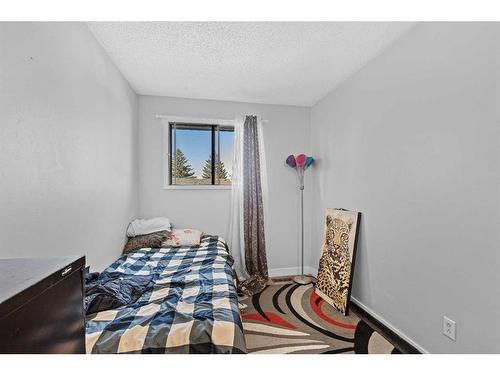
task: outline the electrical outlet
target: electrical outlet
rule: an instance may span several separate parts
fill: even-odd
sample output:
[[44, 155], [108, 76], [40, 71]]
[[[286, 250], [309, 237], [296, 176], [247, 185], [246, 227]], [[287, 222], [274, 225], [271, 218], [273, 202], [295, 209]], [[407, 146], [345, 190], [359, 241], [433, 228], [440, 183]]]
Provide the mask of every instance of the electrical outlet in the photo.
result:
[[456, 322], [445, 316], [443, 316], [443, 334], [449, 338], [454, 341], [456, 341]]

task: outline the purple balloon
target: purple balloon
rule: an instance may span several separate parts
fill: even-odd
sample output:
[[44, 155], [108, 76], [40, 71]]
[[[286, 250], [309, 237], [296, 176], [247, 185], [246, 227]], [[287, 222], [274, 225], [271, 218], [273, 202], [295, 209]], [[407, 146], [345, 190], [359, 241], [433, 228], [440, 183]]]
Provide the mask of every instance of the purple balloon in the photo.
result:
[[296, 163], [294, 155], [289, 155], [286, 160], [286, 164], [292, 168], [294, 168], [296, 167]]

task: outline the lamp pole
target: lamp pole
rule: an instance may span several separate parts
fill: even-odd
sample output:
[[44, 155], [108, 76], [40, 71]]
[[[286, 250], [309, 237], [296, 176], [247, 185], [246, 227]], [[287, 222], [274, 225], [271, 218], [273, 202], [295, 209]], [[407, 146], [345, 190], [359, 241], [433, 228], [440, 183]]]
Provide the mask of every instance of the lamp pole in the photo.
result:
[[304, 168], [301, 168], [297, 170], [299, 177], [300, 201], [300, 205], [301, 227], [301, 275], [293, 278], [296, 283], [304, 285], [312, 282], [312, 278], [304, 275], [304, 205], [303, 201], [304, 185]]

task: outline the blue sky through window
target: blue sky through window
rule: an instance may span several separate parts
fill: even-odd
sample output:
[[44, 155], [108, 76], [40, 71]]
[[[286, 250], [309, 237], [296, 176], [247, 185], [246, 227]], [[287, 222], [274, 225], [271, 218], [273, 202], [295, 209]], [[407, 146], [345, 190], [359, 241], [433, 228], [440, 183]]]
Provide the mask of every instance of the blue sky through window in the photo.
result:
[[[201, 178], [203, 166], [204, 166], [211, 153], [211, 131], [209, 127], [207, 130], [177, 129], [176, 132], [176, 147], [182, 151], [188, 160], [188, 162], [194, 170], [197, 178]], [[220, 134], [220, 157], [229, 176], [232, 176], [233, 135], [233, 132], [221, 131]]]

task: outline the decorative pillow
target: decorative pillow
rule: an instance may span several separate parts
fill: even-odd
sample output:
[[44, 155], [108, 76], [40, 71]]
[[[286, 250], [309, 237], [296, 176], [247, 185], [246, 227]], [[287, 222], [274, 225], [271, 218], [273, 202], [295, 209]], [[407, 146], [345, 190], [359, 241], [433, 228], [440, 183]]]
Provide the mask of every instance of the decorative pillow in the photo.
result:
[[171, 233], [166, 240], [162, 243], [162, 247], [169, 247], [190, 246], [199, 246], [201, 238], [202, 232], [198, 230], [192, 229], [173, 229]]
[[124, 248], [122, 253], [125, 254], [133, 250], [143, 248], [162, 248], [162, 242], [166, 240], [169, 236], [171, 232], [167, 231], [159, 231], [153, 233], [141, 235], [129, 238]]

